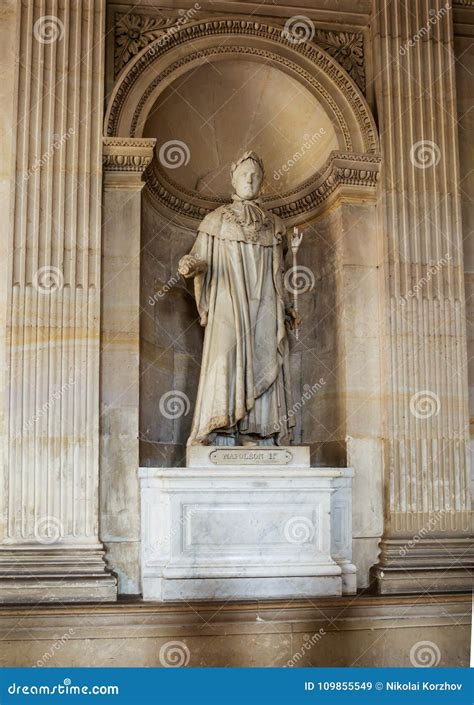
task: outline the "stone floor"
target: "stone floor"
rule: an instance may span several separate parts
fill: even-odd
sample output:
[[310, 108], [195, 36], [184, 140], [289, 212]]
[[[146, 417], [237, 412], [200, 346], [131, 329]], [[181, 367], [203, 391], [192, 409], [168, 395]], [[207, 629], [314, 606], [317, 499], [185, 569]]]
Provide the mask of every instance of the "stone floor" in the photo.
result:
[[171, 604], [147, 603], [131, 600], [110, 604], [4, 606], [0, 608], [0, 666], [150, 667], [187, 665], [191, 667], [282, 666], [393, 666], [430, 665], [467, 667], [469, 663], [471, 612], [471, 594], [424, 595], [410, 596], [356, 596], [283, 601]]

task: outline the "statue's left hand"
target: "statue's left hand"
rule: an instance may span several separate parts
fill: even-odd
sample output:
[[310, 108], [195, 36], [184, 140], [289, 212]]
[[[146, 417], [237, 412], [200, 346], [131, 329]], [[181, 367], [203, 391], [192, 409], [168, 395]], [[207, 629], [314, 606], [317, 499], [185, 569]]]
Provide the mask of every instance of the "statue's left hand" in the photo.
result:
[[293, 329], [300, 326], [302, 322], [302, 319], [298, 312], [292, 307], [288, 307], [285, 312], [285, 320], [286, 324], [289, 329]]

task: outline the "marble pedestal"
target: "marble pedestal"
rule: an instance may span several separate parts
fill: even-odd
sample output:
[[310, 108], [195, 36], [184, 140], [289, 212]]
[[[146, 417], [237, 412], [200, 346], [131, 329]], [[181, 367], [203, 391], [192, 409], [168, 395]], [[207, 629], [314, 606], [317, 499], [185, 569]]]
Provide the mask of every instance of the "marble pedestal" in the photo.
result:
[[191, 447], [186, 468], [141, 468], [139, 472], [141, 487], [142, 525], [142, 583], [144, 599], [164, 601], [185, 600], [292, 598], [355, 593], [356, 589], [356, 570], [351, 561], [351, 495], [352, 469], [310, 468], [308, 447], [271, 448], [215, 447]]

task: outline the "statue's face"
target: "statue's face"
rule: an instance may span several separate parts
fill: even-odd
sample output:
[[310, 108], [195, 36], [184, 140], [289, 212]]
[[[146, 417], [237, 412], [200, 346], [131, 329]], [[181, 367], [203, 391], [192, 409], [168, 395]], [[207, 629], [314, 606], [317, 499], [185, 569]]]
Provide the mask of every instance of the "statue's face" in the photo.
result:
[[244, 200], [250, 200], [255, 198], [259, 194], [263, 178], [262, 172], [258, 164], [252, 159], [246, 159], [238, 165], [232, 176], [232, 184], [237, 195]]

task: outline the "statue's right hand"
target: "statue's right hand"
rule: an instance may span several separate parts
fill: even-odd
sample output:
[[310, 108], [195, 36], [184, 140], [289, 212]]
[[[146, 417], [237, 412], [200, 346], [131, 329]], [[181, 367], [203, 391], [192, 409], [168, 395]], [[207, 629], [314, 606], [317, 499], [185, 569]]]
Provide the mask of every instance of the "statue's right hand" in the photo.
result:
[[207, 270], [207, 263], [203, 260], [198, 259], [194, 256], [189, 254], [183, 257], [179, 262], [178, 271], [180, 275], [186, 278], [190, 278], [195, 276], [198, 274]]

